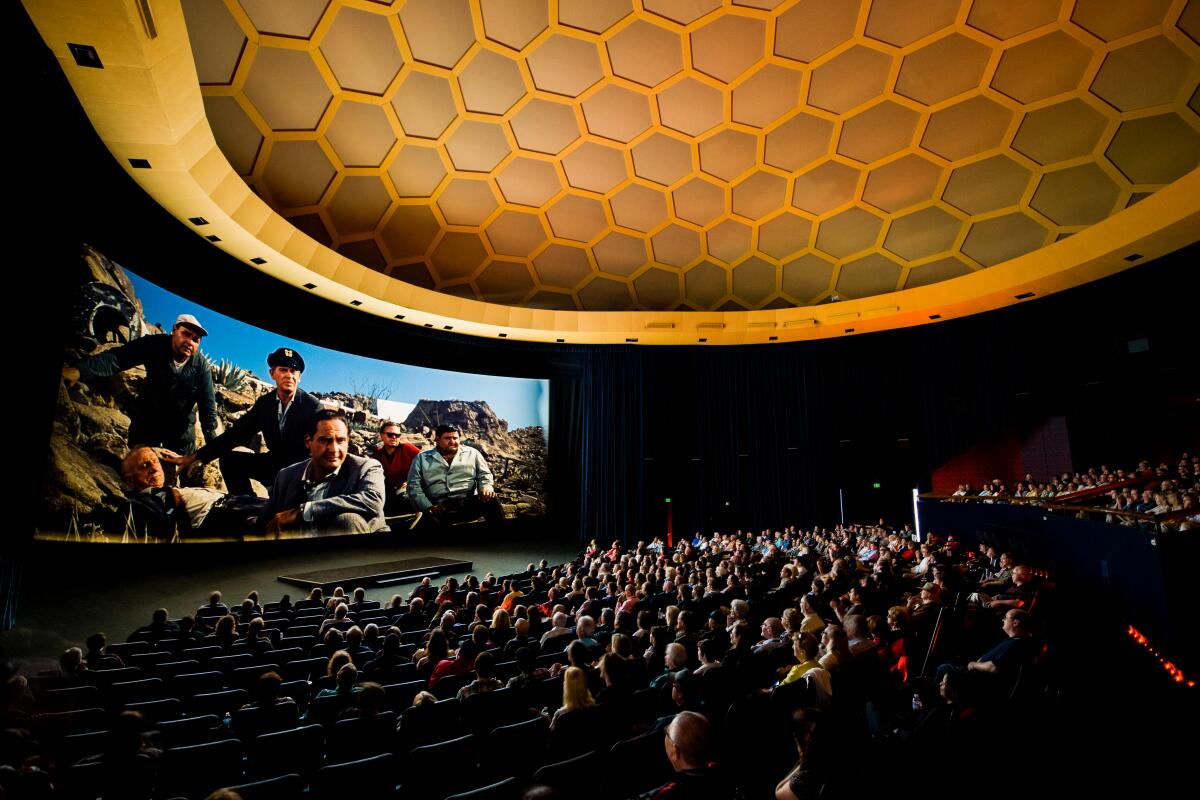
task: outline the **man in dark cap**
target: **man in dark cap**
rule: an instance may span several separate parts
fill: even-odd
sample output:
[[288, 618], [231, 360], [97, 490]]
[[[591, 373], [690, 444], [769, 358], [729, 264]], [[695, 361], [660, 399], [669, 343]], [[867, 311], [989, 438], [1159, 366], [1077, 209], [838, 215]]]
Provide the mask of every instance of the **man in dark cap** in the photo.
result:
[[[284, 467], [310, 458], [304, 440], [311, 418], [322, 406], [317, 399], [298, 387], [304, 367], [304, 359], [294, 349], [282, 347], [268, 355], [269, 374], [276, 384], [275, 390], [260, 397], [251, 408], [222, 434], [214, 439], [209, 439], [206, 445], [193, 455], [163, 454], [163, 458], [183, 468], [197, 460], [205, 462], [220, 458], [221, 471], [230, 495], [253, 495], [249, 479], [254, 478], [268, 488], [272, 485], [278, 472]], [[234, 448], [248, 443], [253, 435], [262, 432], [269, 452], [248, 452]]]
[[207, 360], [200, 352], [199, 343], [207, 333], [193, 314], [179, 314], [170, 333], [143, 336], [121, 346], [86, 358], [75, 368], [64, 368], [62, 375], [68, 386], [79, 379], [91, 384], [97, 379], [107, 378], [139, 365], [145, 366], [146, 378], [132, 409], [128, 440], [130, 445], [162, 446], [186, 454], [195, 450], [194, 425], [197, 408], [205, 441], [216, 438], [217, 414], [211, 373]]

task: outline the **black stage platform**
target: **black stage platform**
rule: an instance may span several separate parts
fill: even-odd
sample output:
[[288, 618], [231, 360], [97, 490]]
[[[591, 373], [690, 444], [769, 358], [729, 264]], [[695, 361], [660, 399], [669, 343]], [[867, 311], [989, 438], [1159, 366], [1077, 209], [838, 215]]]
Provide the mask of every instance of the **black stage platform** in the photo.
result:
[[329, 589], [344, 584], [377, 586], [416, 580], [429, 576], [470, 571], [473, 561], [456, 560], [434, 556], [421, 556], [411, 558], [353, 566], [346, 566], [278, 576], [280, 582], [307, 588], [319, 587]]

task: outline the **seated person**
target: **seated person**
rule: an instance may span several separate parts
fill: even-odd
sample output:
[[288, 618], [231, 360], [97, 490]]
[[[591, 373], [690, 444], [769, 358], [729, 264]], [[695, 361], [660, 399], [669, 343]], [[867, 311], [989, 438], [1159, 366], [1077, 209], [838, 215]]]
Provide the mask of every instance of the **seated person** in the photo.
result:
[[231, 495], [206, 487], [166, 487], [164, 471], [160, 459], [151, 447], [134, 447], [122, 462], [122, 475], [127, 487], [134, 525], [138, 536], [152, 536], [169, 540], [177, 534], [233, 535], [240, 536], [253, 530], [255, 520], [266, 503], [264, 499], [253, 496]]
[[1002, 642], [975, 661], [968, 663], [966, 668], [969, 673], [980, 673], [998, 676], [1012, 680], [1020, 666], [1031, 663], [1037, 654], [1037, 648], [1033, 638], [1032, 623], [1028, 613], [1018, 608], [1012, 608], [1006, 612], [1003, 623], [1003, 627], [1006, 637]]
[[476, 447], [460, 445], [458, 428], [442, 424], [436, 428], [436, 446], [419, 454], [413, 461], [408, 477], [407, 486], [408, 496], [413, 509], [425, 513], [421, 524], [449, 524], [456, 521], [470, 521], [482, 515], [486, 517], [489, 523], [495, 524], [503, 521], [503, 513], [493, 487], [492, 473], [482, 453]]
[[412, 510], [407, 495], [407, 480], [412, 463], [420, 451], [414, 444], [401, 441], [402, 432], [399, 424], [390, 420], [384, 422], [379, 429], [381, 444], [371, 452], [371, 456], [380, 462], [384, 469], [386, 491], [385, 500], [385, 510], [388, 517], [408, 513]]
[[348, 453], [349, 432], [347, 420], [339, 411], [324, 409], [312, 415], [305, 439], [311, 458], [285, 468], [277, 475], [267, 503], [259, 516], [259, 525], [269, 533], [296, 532], [308, 535], [323, 533], [367, 533], [387, 530], [383, 509], [385, 492], [383, 470], [379, 461]]
[[667, 728], [664, 743], [666, 754], [675, 772], [672, 780], [649, 795], [656, 800], [683, 798], [723, 798], [732, 796], [732, 788], [728, 779], [718, 765], [709, 760], [710, 744], [710, 724], [704, 716], [694, 711], [683, 711], [678, 713]]
[[459, 702], [472, 695], [504, 688], [504, 684], [495, 677], [495, 660], [491, 653], [485, 651], [479, 654], [476, 658], [473, 666], [476, 674], [476, 679], [469, 684], [460, 688], [456, 696]]

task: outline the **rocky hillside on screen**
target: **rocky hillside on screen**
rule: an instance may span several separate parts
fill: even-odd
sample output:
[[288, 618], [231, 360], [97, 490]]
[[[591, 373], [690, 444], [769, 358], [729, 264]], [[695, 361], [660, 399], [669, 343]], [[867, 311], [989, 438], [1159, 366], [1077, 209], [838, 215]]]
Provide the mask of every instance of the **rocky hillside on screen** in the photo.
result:
[[[134, 407], [146, 378], [145, 368], [136, 367], [107, 379], [59, 387], [38, 529], [96, 540], [120, 538], [126, 526], [127, 509], [119, 467], [128, 450], [129, 410]], [[404, 422], [405, 438], [423, 450], [433, 446], [433, 428], [445, 421], [460, 426], [464, 440], [483, 450], [495, 475], [497, 492], [509, 517], [545, 513], [546, 448], [544, 432], [539, 426], [510, 431], [507, 422], [498, 418], [486, 401], [422, 400]], [[64, 365], [76, 363], [85, 356], [111, 349], [140, 336], [164, 332], [143, 318], [142, 306], [122, 268], [90, 248], [81, 260], [80, 297], [74, 310], [74, 337], [64, 356]], [[248, 410], [272, 384], [249, 371], [224, 363], [212, 364], [218, 411], [222, 431]], [[374, 398], [346, 392], [312, 393], [326, 405], [343, 410], [351, 424], [351, 452], [366, 456], [378, 443], [379, 418]], [[195, 466], [179, 479], [181, 484], [225, 489], [217, 463]], [[265, 446], [260, 435], [247, 446], [259, 450]], [[266, 488], [254, 482], [255, 491], [265, 496]], [[202, 444], [202, 434], [196, 425], [196, 440]]]
[[545, 432], [539, 425], [510, 430], [507, 421], [499, 419], [486, 401], [436, 400], [421, 399], [403, 423], [408, 438], [414, 438], [414, 434], [432, 443], [433, 430], [439, 425], [448, 424], [460, 429], [462, 440], [483, 452], [494, 475], [496, 490], [507, 516], [545, 514], [546, 450]]

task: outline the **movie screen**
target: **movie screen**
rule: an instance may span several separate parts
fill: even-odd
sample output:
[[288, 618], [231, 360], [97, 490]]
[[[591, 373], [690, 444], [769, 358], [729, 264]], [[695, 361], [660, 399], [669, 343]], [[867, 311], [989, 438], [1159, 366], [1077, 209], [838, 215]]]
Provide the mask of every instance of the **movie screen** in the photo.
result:
[[111, 543], [173, 543], [260, 540], [506, 525], [545, 514], [549, 381], [436, 370], [358, 356], [283, 337], [220, 314], [168, 292], [126, 270], [89, 247], [81, 257], [72, 311], [73, 334], [65, 352], [37, 537], [41, 539]]

